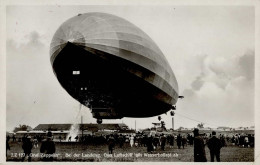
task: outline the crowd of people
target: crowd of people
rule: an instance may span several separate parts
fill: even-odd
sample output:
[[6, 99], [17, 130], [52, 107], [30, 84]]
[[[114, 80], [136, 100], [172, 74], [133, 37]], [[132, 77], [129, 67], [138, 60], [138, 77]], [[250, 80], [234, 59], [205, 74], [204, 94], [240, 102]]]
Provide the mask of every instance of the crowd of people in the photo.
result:
[[[241, 147], [254, 147], [254, 135], [236, 134], [231, 136], [227, 136], [223, 134], [216, 135], [216, 132], [214, 131], [210, 134], [199, 134], [199, 129], [194, 129], [193, 134], [177, 134], [179, 135], [168, 134], [166, 135], [162, 133], [160, 134], [145, 134], [141, 133], [131, 134], [121, 134], [99, 135], [92, 135], [76, 136], [75, 140], [82, 143], [86, 145], [107, 145], [110, 154], [112, 154], [117, 144], [121, 149], [127, 145], [130, 147], [146, 147], [148, 153], [151, 153], [157, 150], [165, 151], [165, 146], [167, 145], [172, 149], [175, 143], [179, 149], [183, 149], [189, 145], [194, 147], [194, 162], [203, 162], [207, 161], [206, 156], [205, 150], [205, 146], [209, 146], [211, 161], [214, 161], [215, 156], [217, 161], [220, 161], [220, 151], [222, 147], [226, 147], [228, 142]], [[55, 153], [55, 144], [53, 141], [54, 136], [52, 134], [50, 129], [46, 135], [47, 136], [42, 136], [36, 135], [33, 137], [25, 134], [21, 139], [22, 143], [22, 148], [24, 152], [24, 157], [22, 158], [22, 162], [27, 155], [28, 157], [28, 161], [32, 161], [31, 160], [30, 154], [33, 147], [38, 149], [38, 143], [41, 142], [40, 152], [42, 153], [51, 154]], [[10, 136], [7, 136], [6, 143], [6, 152], [10, 149], [9, 142], [11, 138]], [[54, 159], [51, 157], [43, 157], [43, 161], [51, 161]], [[12, 136], [13, 142], [17, 141], [15, 135]], [[59, 139], [61, 143], [61, 136], [59, 135], [58, 139]], [[71, 141], [71, 137], [69, 137], [67, 141]]]
[[218, 162], [220, 162], [220, 151], [222, 147], [227, 147], [227, 145], [226, 141], [237, 142], [238, 147], [239, 146], [245, 147], [254, 147], [254, 136], [252, 135], [237, 135], [237, 134], [232, 136], [232, 138], [231, 138], [228, 136], [222, 134], [220, 134], [218, 138], [215, 131], [212, 131], [212, 134], [208, 137], [204, 133], [203, 135], [199, 134], [199, 130], [198, 129], [194, 129], [194, 162], [205, 162], [207, 161], [205, 149], [205, 146], [209, 146], [208, 147], [210, 151], [210, 161], [213, 162], [215, 157]]
[[[227, 147], [227, 142], [243, 147], [254, 147], [254, 136], [252, 135], [241, 134], [236, 134], [232, 136], [228, 136], [224, 134], [220, 134], [217, 136], [215, 131], [209, 134], [199, 134], [196, 128], [192, 134], [179, 134], [175, 136], [171, 134], [166, 135], [162, 133], [153, 135], [149, 134], [144, 134], [140, 133], [127, 135], [120, 134], [102, 135], [97, 136], [95, 135], [86, 135], [82, 137], [78, 137], [79, 141], [81, 141], [87, 144], [99, 145], [102, 144], [107, 144], [108, 146], [109, 153], [113, 153], [115, 146], [117, 145], [121, 148], [127, 145], [131, 147], [146, 147], [149, 154], [159, 149], [163, 151], [165, 150], [165, 146], [167, 145], [172, 149], [175, 143], [179, 149], [183, 149], [188, 146], [194, 146], [194, 161], [207, 161], [205, 154], [205, 146], [209, 146], [208, 147], [210, 151], [211, 161], [214, 161], [215, 156], [217, 161], [220, 161], [220, 149], [223, 147]], [[197, 153], [199, 153], [197, 157]]]
[[243, 147], [254, 147], [254, 135], [249, 134], [249, 135], [244, 134], [246, 135], [235, 134], [237, 135], [233, 135], [232, 138], [228, 139], [233, 143], [231, 144]]

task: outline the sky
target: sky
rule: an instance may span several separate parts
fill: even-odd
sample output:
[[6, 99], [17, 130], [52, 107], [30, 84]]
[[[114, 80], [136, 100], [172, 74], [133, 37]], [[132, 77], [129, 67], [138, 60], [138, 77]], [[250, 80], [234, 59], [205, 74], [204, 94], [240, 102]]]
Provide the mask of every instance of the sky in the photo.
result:
[[[55, 5], [51, 6], [8, 6], [6, 12], [6, 49], [6, 90], [6, 126], [8, 131], [12, 131], [14, 127], [20, 124], [26, 124], [34, 127], [41, 123], [78, 123], [82, 114], [84, 123], [97, 123], [88, 109], [75, 100], [61, 87], [52, 70], [49, 51], [51, 39], [58, 28], [64, 21], [80, 13], [95, 12], [101, 12], [113, 14], [123, 18], [133, 23], [151, 37], [164, 54], [175, 74], [179, 87], [179, 94], [186, 98], [178, 100], [176, 113], [174, 117], [174, 128], [184, 127], [191, 128], [196, 127], [201, 121], [207, 127], [229, 126], [230, 127], [251, 126], [255, 124], [254, 117], [255, 43], [255, 18], [254, 8], [249, 6], [69, 6]], [[151, 127], [153, 122], [158, 122], [157, 116], [149, 118], [124, 118], [120, 120], [104, 120], [104, 123], [125, 123], [131, 128], [135, 128], [139, 129]], [[172, 118], [169, 114], [161, 116], [167, 128], [172, 128]]]

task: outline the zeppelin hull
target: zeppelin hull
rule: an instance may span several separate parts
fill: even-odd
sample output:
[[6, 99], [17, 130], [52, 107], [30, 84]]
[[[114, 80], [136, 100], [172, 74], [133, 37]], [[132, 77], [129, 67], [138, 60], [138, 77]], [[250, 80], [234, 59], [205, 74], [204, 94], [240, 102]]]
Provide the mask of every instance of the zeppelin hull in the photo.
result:
[[109, 109], [116, 113], [110, 118], [133, 117], [150, 117], [164, 113], [170, 110], [172, 97], [136, 75], [136, 74], [140, 74], [144, 77], [153, 77], [155, 74], [142, 67], [123, 59], [101, 51], [89, 48], [89, 51], [73, 44], [68, 42], [64, 48], [59, 54], [54, 61], [53, 68], [60, 83], [67, 92], [74, 98], [86, 106], [92, 109]]
[[74, 98], [91, 109], [94, 117], [100, 119], [107, 119], [127, 117], [149, 117], [162, 114], [168, 111], [176, 104], [178, 97], [178, 85], [174, 74], [168, 62], [159, 48], [147, 34], [133, 24], [122, 18], [113, 15], [102, 13], [85, 13], [71, 18], [63, 23], [55, 33], [51, 43], [50, 58], [54, 72], [63, 88]]

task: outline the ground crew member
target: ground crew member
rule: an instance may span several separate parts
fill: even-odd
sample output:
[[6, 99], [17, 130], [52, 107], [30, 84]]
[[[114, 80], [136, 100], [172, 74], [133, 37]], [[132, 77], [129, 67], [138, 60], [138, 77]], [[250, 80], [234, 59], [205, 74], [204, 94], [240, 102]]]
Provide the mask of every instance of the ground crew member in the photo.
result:
[[214, 130], [212, 133], [212, 137], [213, 138], [209, 139], [208, 143], [208, 147], [210, 151], [211, 162], [214, 162], [214, 158], [216, 155], [217, 162], [220, 162], [220, 150], [222, 147], [222, 145], [221, 140], [216, 137], [216, 133]]
[[199, 134], [199, 129], [195, 128], [193, 132], [194, 132], [194, 162], [207, 162], [205, 151], [205, 147], [203, 139]]

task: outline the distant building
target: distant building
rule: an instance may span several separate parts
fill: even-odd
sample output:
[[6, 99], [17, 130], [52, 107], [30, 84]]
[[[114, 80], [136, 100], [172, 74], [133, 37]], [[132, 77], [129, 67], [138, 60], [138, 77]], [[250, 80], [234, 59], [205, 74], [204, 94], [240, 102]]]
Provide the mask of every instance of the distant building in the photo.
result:
[[[127, 125], [123, 123], [113, 124], [95, 124], [89, 123], [91, 124], [78, 124], [79, 126], [79, 128], [81, 131], [83, 127], [83, 130], [87, 130], [93, 132], [95, 132], [103, 130], [110, 130], [114, 131], [125, 130], [129, 129]], [[71, 127], [74, 124], [40, 124], [33, 129], [35, 131], [48, 131], [50, 129], [52, 131], [69, 131]]]
[[209, 127], [204, 127], [206, 128], [199, 128], [200, 131], [208, 131], [213, 129]]
[[[18, 131], [17, 133], [17, 137], [20, 138], [26, 135], [34, 136], [37, 135], [45, 137], [49, 129], [52, 132], [54, 140], [58, 140], [60, 136], [61, 138], [62, 136], [62, 140], [65, 140], [66, 138], [70, 133], [73, 124], [40, 124], [37, 126], [32, 130], [22, 131]], [[84, 135], [94, 135], [92, 134], [99, 135], [103, 135], [110, 134], [114, 132], [127, 133], [133, 133], [133, 131], [128, 129], [127, 125], [122, 123], [112, 124], [93, 124], [89, 123], [91, 124], [78, 124], [78, 131], [77, 131], [79, 136], [83, 134]]]
[[230, 130], [230, 127], [226, 127], [222, 126], [217, 128], [218, 130], [222, 130], [225, 131]]
[[233, 128], [236, 130], [255, 130], [255, 127], [253, 126], [249, 127], [243, 127]]

